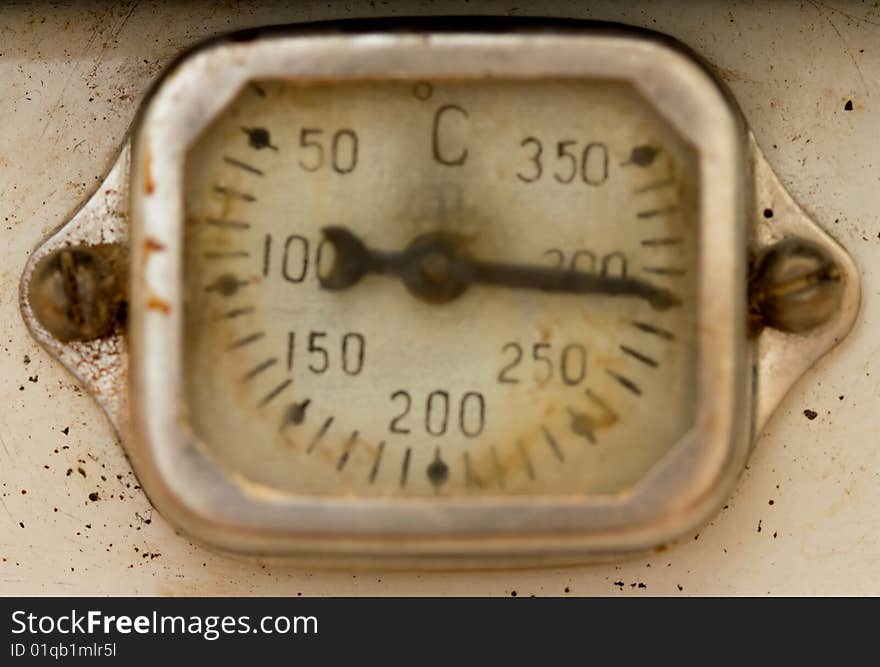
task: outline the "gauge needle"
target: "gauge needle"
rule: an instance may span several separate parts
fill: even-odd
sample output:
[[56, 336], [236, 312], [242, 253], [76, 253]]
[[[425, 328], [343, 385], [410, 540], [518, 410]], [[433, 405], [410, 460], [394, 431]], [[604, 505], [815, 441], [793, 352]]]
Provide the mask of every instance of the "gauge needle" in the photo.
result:
[[472, 284], [577, 294], [596, 294], [642, 298], [658, 311], [680, 305], [680, 300], [669, 291], [637, 279], [530, 265], [521, 265], [473, 260], [464, 253], [462, 242], [453, 235], [440, 232], [427, 233], [418, 237], [402, 252], [389, 252], [368, 248], [362, 240], [344, 226], [323, 227], [323, 236], [333, 247], [335, 254], [332, 266], [325, 273], [319, 269], [319, 281], [324, 289], [341, 290], [355, 286], [366, 274], [389, 274], [399, 277], [414, 296], [433, 303], [445, 303], [458, 297]]

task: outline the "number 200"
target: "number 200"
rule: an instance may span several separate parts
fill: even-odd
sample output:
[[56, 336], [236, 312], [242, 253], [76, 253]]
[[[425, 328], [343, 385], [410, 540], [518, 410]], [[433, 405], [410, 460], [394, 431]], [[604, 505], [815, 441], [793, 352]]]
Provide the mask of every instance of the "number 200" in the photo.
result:
[[[486, 408], [484, 396], [478, 392], [466, 392], [460, 398], [458, 408], [458, 428], [465, 437], [474, 438], [480, 435], [484, 429]], [[424, 420], [424, 429], [429, 435], [437, 437], [445, 435], [448, 431], [451, 408], [450, 393], [443, 390], [435, 390], [428, 394], [425, 401]], [[407, 391], [402, 389], [391, 393], [391, 402], [401, 403], [401, 410], [390, 422], [388, 431], [399, 434], [408, 434], [412, 430], [405, 422], [412, 408], [412, 395]]]

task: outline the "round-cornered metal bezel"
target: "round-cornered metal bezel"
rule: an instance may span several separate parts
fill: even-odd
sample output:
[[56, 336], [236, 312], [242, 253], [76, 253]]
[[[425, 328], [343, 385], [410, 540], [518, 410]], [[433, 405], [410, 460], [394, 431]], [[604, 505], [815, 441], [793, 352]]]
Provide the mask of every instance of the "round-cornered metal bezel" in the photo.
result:
[[[287, 33], [264, 36], [248, 42], [218, 41], [190, 54], [165, 75], [146, 104], [132, 139], [130, 359], [129, 396], [131, 427], [125, 444], [143, 487], [157, 508], [192, 536], [224, 550], [266, 556], [388, 557], [410, 562], [554, 562], [637, 551], [675, 539], [707, 519], [727, 497], [747, 457], [754, 409], [749, 379], [753, 348], [746, 340], [746, 215], [752, 211], [745, 131], [736, 109], [707, 71], [688, 53], [644, 33], [587, 29], [437, 32]], [[188, 148], [248, 81], [269, 79], [338, 81], [372, 79], [537, 79], [549, 77], [629, 82], [696, 152], [699, 167], [699, 245], [697, 415], [693, 427], [636, 486], [621, 494], [584, 497], [509, 497], [433, 499], [365, 499], [295, 496], [245, 484], [224, 473], [188, 427], [183, 377], [183, 206], [184, 164]]]

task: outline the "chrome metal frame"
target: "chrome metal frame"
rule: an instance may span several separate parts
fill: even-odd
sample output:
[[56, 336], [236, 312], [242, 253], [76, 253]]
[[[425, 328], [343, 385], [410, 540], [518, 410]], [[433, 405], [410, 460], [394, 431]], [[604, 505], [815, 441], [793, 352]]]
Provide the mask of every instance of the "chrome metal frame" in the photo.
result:
[[[149, 101], [133, 139], [132, 217], [131, 390], [132, 433], [127, 445], [143, 484], [155, 505], [194, 536], [227, 549], [272, 554], [313, 551], [430, 556], [465, 556], [627, 551], [670, 540], [701, 521], [726, 495], [747, 451], [747, 352], [745, 337], [745, 219], [748, 198], [744, 133], [737, 113], [704, 69], [680, 52], [645, 37], [591, 31], [574, 33], [516, 31], [511, 33], [453, 33], [272, 36], [248, 43], [222, 43], [192, 54], [165, 78]], [[240, 482], [224, 474], [188, 427], [183, 384], [183, 169], [188, 148], [249, 80], [477, 79], [486, 78], [582, 78], [631, 82], [698, 153], [700, 177], [699, 405], [695, 427], [642, 482], [626, 493], [601, 497], [433, 499], [361, 499], [294, 496]], [[171, 309], [151, 310], [147, 301], [158, 298]]]

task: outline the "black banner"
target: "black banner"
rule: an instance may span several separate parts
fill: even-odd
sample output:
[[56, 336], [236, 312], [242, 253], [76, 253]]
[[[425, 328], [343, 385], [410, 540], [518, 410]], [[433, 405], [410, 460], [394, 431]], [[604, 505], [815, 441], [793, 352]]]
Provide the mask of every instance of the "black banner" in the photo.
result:
[[880, 605], [877, 600], [737, 599], [583, 599], [439, 598], [0, 598], [6, 643], [0, 650], [0, 665], [67, 661], [122, 660], [129, 664], [159, 659], [239, 660], [318, 659], [326, 665], [344, 657], [368, 664], [452, 660], [466, 664], [477, 654], [485, 654], [499, 661], [545, 660], [549, 655], [569, 655], [567, 662], [590, 663], [608, 649], [626, 657], [645, 656], [666, 660], [670, 652], [710, 650], [717, 656], [782, 649], [787, 656], [816, 648], [815, 642], [844, 636], [849, 651], [859, 639], [872, 639]]

